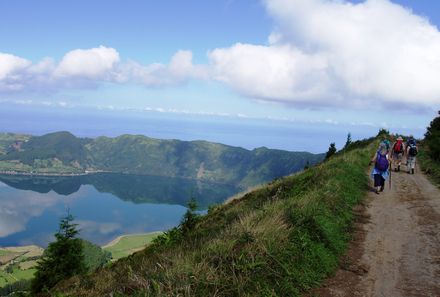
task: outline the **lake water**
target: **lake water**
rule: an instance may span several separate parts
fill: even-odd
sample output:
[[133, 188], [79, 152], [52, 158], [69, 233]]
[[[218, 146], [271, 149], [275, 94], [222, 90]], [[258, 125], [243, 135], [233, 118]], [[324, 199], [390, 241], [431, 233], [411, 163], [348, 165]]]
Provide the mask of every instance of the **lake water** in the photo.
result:
[[66, 215], [68, 209], [73, 216], [81, 231], [79, 236], [101, 246], [122, 234], [142, 233], [154, 231], [163, 231], [178, 225], [186, 209], [186, 202], [193, 196], [196, 200], [201, 210], [206, 209], [210, 205], [219, 203], [242, 190], [233, 186], [207, 183], [184, 179], [148, 176], [113, 174], [96, 174], [87, 176], [59, 177], [0, 176], [0, 247], [35, 244], [44, 247], [50, 242], [54, 240], [53, 234], [57, 231], [60, 218]]

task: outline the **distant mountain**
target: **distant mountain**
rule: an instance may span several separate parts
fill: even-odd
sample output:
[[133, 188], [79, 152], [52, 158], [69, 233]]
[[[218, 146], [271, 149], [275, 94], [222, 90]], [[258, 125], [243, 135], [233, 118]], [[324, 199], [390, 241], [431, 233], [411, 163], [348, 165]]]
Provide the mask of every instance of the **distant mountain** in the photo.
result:
[[160, 140], [140, 135], [123, 135], [115, 138], [99, 137], [95, 139], [87, 138], [78, 138], [68, 132], [56, 132], [40, 136], [28, 136], [18, 135], [16, 140], [12, 134], [0, 134], [0, 171], [7, 171], [61, 174], [66, 173], [74, 173], [97, 172], [101, 171], [134, 174], [144, 174], [167, 177], [176, 177], [246, 187], [261, 183], [302, 170], [307, 163], [311, 165], [321, 161], [325, 155], [302, 152], [293, 152], [269, 149], [263, 147], [251, 150], [203, 141]]

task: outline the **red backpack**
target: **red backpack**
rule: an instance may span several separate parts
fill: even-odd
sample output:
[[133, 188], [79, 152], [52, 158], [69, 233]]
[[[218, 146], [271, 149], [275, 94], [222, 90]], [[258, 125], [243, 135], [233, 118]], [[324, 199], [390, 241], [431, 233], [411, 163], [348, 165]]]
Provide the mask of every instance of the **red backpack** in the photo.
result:
[[397, 142], [395, 143], [393, 147], [393, 151], [396, 153], [403, 153], [403, 140], [397, 140]]

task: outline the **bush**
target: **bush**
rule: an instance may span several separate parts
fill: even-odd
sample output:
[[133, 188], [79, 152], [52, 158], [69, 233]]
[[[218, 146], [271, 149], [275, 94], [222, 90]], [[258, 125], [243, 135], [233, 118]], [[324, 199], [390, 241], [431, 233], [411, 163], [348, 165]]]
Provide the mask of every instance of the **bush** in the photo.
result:
[[112, 254], [108, 251], [103, 250], [102, 248], [86, 240], [81, 239], [82, 243], [84, 258], [85, 264], [88, 272], [91, 272], [106, 265], [112, 259]]
[[[431, 158], [436, 161], [440, 161], [440, 116], [439, 116], [438, 116], [432, 120], [429, 127], [428, 126], [427, 131], [425, 134], [425, 142], [427, 149], [427, 151], [430, 157]], [[439, 110], [439, 115], [440, 115], [440, 111]]]
[[30, 288], [30, 280], [21, 280], [10, 284], [8, 284], [1, 288], [0, 289], [0, 296], [28, 296], [27, 292]]

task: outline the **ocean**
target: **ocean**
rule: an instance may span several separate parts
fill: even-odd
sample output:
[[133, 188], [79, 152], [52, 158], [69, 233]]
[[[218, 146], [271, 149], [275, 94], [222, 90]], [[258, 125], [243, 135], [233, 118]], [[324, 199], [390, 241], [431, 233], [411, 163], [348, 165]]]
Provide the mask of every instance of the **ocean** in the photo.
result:
[[[4, 106], [0, 110], [0, 132], [10, 132], [40, 135], [57, 131], [68, 131], [79, 137], [117, 136], [123, 134], [139, 134], [154, 138], [188, 140], [204, 140], [252, 149], [260, 147], [293, 151], [306, 151], [314, 153], [321, 153], [326, 152], [331, 142], [335, 142], [337, 149], [343, 148], [349, 132], [353, 141], [376, 135], [379, 129], [368, 125], [363, 126], [347, 125], [327, 123], [310, 123], [261, 119], [239, 118], [217, 116], [178, 114], [166, 113], [154, 111], [120, 111], [71, 108], [48, 108], [23, 105], [21, 108]], [[416, 135], [423, 133], [422, 131], [412, 131]]]

